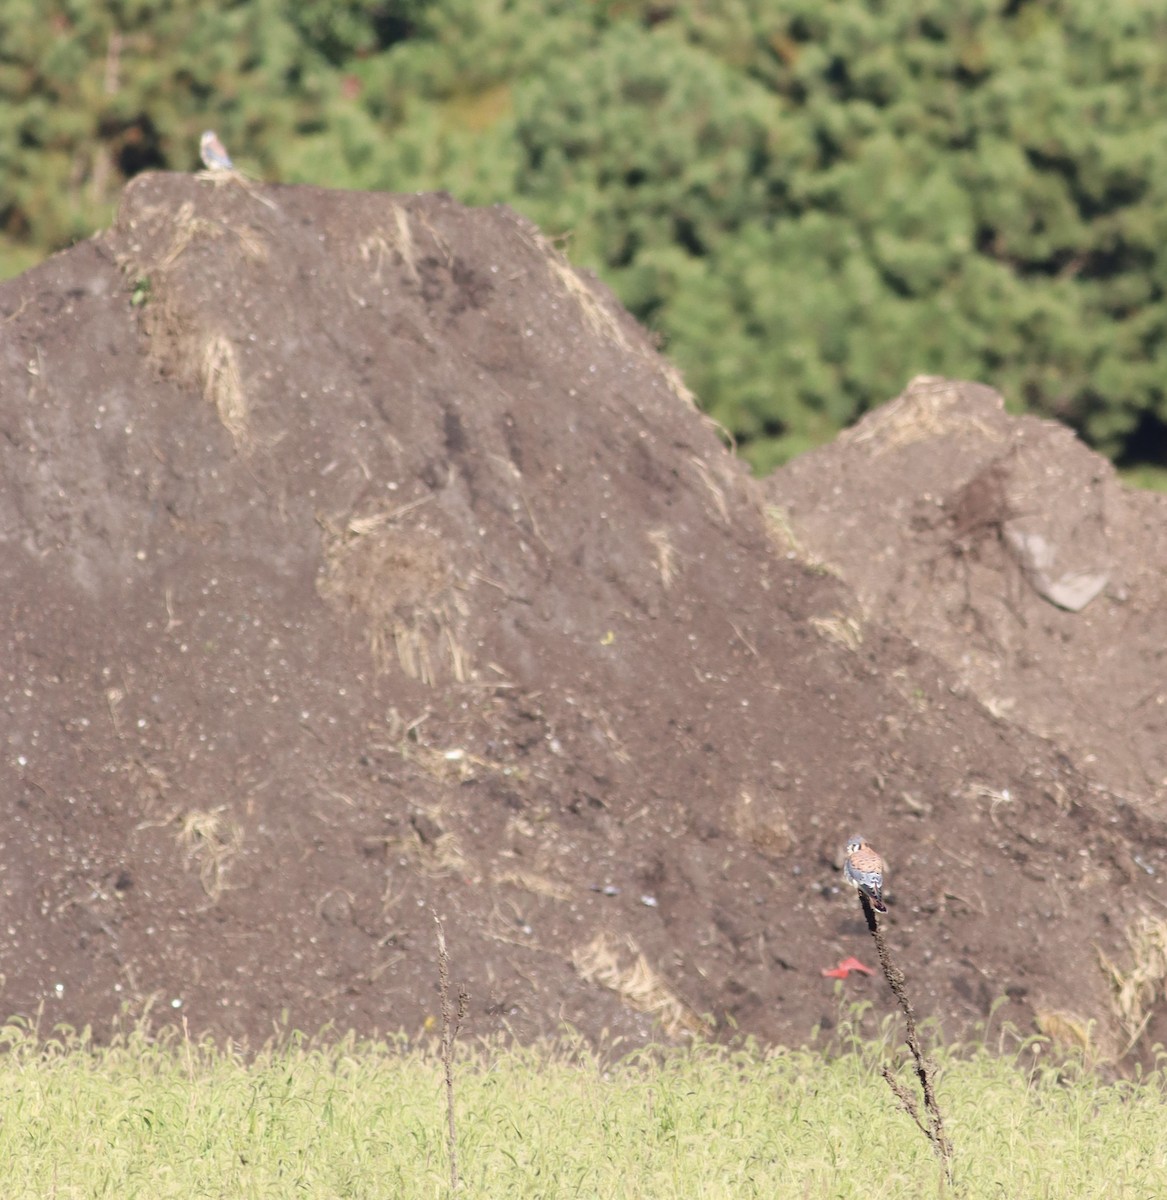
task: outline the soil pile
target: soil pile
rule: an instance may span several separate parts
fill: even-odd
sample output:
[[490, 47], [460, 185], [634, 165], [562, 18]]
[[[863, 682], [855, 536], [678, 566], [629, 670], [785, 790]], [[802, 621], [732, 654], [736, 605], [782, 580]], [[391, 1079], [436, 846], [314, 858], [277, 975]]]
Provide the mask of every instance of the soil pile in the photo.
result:
[[[1024, 1024], [1061, 1012], [1102, 1020], [1114, 1045], [1125, 1036], [1097, 952], [1129, 967], [1128, 929], [1160, 887], [1167, 860], [1158, 821], [1074, 768], [1079, 755], [988, 709], [942, 653], [872, 613], [866, 593], [793, 544], [780, 511], [728, 452], [644, 335], [601, 286], [573, 271], [529, 225], [505, 209], [465, 210], [447, 197], [361, 194], [151, 174], [130, 184], [114, 228], [0, 287], [0, 452], [3, 456], [5, 823], [0, 835], [4, 1008], [104, 1030], [147, 1009], [216, 1035], [261, 1040], [274, 1027], [425, 1031], [438, 1011], [434, 911], [444, 920], [454, 977], [471, 995], [466, 1031], [532, 1037], [572, 1026], [637, 1041], [704, 1030], [797, 1041], [837, 1014], [836, 984], [821, 971], [871, 948], [854, 896], [839, 892], [841, 845], [858, 829], [888, 858], [890, 923], [919, 1007], [957, 1032], [1007, 995], [1004, 1015]], [[851, 976], [847, 996], [885, 998], [883, 980]], [[854, 471], [838, 486], [862, 504], [864, 481]], [[928, 489], [900, 471], [906, 498]]]
[[1055, 422], [1006, 415], [1002, 396], [982, 386], [921, 376], [900, 396], [823, 449], [805, 456], [766, 482], [767, 494], [782, 510], [805, 551], [831, 564], [856, 593], [867, 617], [898, 630], [949, 665], [959, 682], [997, 714], [1056, 742], [1080, 769], [1160, 818], [1167, 803], [1167, 564], [1163, 552], [1167, 496], [1124, 488], [1110, 464]]

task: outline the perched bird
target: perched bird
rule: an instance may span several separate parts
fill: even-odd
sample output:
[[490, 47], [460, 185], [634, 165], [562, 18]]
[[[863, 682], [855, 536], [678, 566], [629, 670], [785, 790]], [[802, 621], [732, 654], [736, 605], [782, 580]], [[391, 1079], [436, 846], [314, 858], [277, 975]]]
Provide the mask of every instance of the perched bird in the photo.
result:
[[209, 171], [230, 171], [234, 169], [233, 163], [217, 134], [213, 131], [207, 130], [200, 137], [200, 155], [203, 163]]
[[888, 911], [882, 897], [885, 868], [882, 858], [861, 835], [853, 835], [847, 843], [843, 870], [846, 881], [869, 899], [876, 910], [884, 914]]

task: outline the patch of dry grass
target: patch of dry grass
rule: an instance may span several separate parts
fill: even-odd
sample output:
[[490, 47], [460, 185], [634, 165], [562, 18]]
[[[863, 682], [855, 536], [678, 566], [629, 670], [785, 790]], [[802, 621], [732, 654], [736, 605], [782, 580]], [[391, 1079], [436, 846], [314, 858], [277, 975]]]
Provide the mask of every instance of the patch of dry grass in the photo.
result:
[[393, 511], [378, 512], [350, 519], [342, 528], [323, 522], [326, 572], [319, 586], [323, 596], [361, 614], [366, 619], [371, 655], [378, 670], [385, 671], [394, 657], [405, 675], [431, 685], [447, 675], [459, 683], [468, 680], [473, 666], [460, 634], [468, 610], [433, 530], [402, 528], [395, 522], [422, 502], [417, 501]]
[[230, 234], [237, 240], [246, 257], [255, 263], [265, 261], [267, 257], [266, 247], [252, 230], [221, 220], [196, 216], [193, 203], [187, 200], [172, 217], [172, 236], [166, 252], [161, 259], [138, 272], [142, 274], [164, 273], [191, 247], [202, 241], [213, 241]]
[[494, 876], [494, 883], [513, 886], [531, 894], [561, 902], [569, 900], [573, 894], [573, 890], [567, 885], [531, 871], [514, 869], [499, 873]]
[[998, 824], [997, 810], [1004, 806], [1012, 805], [1013, 798], [1008, 788], [996, 789], [979, 782], [969, 781], [963, 790], [963, 794], [966, 799], [973, 802], [989, 801], [989, 818], [994, 825]]
[[855, 618], [837, 613], [829, 617], [810, 617], [809, 623], [822, 637], [852, 652], [858, 651], [863, 642], [863, 632], [860, 624]]
[[150, 337], [152, 354], [180, 379], [197, 386], [212, 405], [238, 450], [247, 451], [254, 446], [247, 397], [237, 349], [228, 334], [215, 326], [224, 320], [212, 310], [182, 311], [168, 285], [168, 279], [177, 274], [176, 263], [193, 248], [232, 238], [249, 262], [263, 262], [268, 256], [267, 246], [251, 228], [195, 214], [195, 205], [188, 200], [175, 212], [158, 208], [147, 211], [146, 224], [151, 227], [157, 244], [165, 244], [165, 250], [147, 261], [127, 254], [118, 255], [118, 265], [147, 299], [141, 310]]
[[197, 867], [201, 885], [210, 900], [215, 903], [226, 889], [226, 872], [243, 847], [243, 832], [239, 825], [227, 816], [225, 805], [212, 810], [190, 810], [181, 817], [179, 830], [176, 837], [188, 867], [193, 864]]
[[765, 506], [763, 515], [767, 532], [778, 551], [816, 574], [830, 575], [836, 578], [842, 578], [838, 569], [813, 553], [797, 535], [787, 510], [780, 506], [772, 504]]
[[686, 1004], [658, 971], [654, 969], [631, 937], [613, 938], [603, 931], [586, 944], [573, 950], [572, 963], [582, 979], [613, 991], [632, 1009], [656, 1017], [669, 1038], [708, 1032], [708, 1025], [691, 1007]]
[[658, 573], [660, 577], [662, 585], [666, 591], [670, 588], [677, 574], [676, 553], [668, 532], [664, 529], [651, 530], [647, 535], [655, 554]]
[[441, 878], [454, 875], [467, 876], [471, 869], [457, 836], [453, 831], [445, 829], [442, 822], [446, 820], [439, 805], [417, 809], [411, 817], [408, 829], [400, 836], [386, 839], [386, 846], [390, 852], [410, 863], [418, 872], [431, 878]]
[[722, 523], [728, 525], [730, 521], [728, 504], [724, 490], [715, 478], [708, 464], [702, 459], [695, 455], [690, 455], [689, 460], [711, 496], [718, 515]]
[[[696, 397], [686, 384], [678, 367], [666, 359], [661, 359], [661, 370], [669, 390], [687, 406], [694, 409], [698, 408]], [[735, 445], [732, 434], [718, 422], [707, 414], [702, 414], [705, 419], [726, 441], [731, 446]]]
[[[579, 307], [586, 325], [593, 334], [609, 339], [623, 351], [649, 357], [652, 353], [646, 342], [635, 348], [629, 340], [617, 312], [550, 242], [544, 235], [536, 233], [533, 238], [536, 247], [545, 259], [553, 278], [567, 295], [573, 299]], [[662, 357], [657, 356], [655, 364], [668, 390], [687, 407], [698, 410], [696, 398], [686, 384], [680, 371], [675, 364]], [[707, 414], [702, 414], [703, 420], [712, 426], [732, 445], [733, 438], [726, 429]]]
[[395, 204], [391, 206], [394, 218], [394, 227], [392, 231], [380, 229], [361, 241], [358, 250], [362, 262], [372, 267], [372, 280], [377, 283], [382, 282], [384, 263], [391, 252], [396, 254], [414, 284], [420, 283], [420, 274], [417, 266], [418, 256], [412, 228], [407, 211], [401, 205]]
[[1144, 915], [1133, 921], [1126, 931], [1131, 963], [1125, 971], [1100, 951], [1102, 966], [1112, 985], [1112, 1007], [1128, 1040], [1124, 1055], [1135, 1045], [1144, 1032], [1156, 1004], [1167, 999], [1167, 920]]
[[924, 440], [934, 439], [952, 432], [977, 433], [990, 442], [999, 442], [1002, 436], [978, 418], [969, 416], [964, 410], [959, 386], [944, 377], [920, 375], [913, 378], [900, 396], [879, 408], [858, 426], [839, 435], [838, 442], [858, 445], [871, 444], [873, 454], [877, 455]]
[[607, 339], [624, 351], [630, 351], [631, 347], [620, 321], [616, 314], [587, 281], [551, 244], [542, 234], [535, 233], [533, 241], [545, 259], [553, 277], [560, 286], [578, 305], [586, 325], [593, 334]]
[[215, 334], [206, 342], [201, 358], [199, 373], [202, 381], [204, 398], [212, 403], [221, 422], [230, 435], [237, 449], [245, 451], [251, 448], [252, 442], [248, 420], [248, 405], [235, 350], [229, 339], [224, 334]]
[[1095, 1022], [1066, 1011], [1038, 1009], [1033, 1017], [1038, 1031], [1062, 1051], [1080, 1052], [1088, 1063], [1097, 1059], [1097, 1049], [1092, 1036]]

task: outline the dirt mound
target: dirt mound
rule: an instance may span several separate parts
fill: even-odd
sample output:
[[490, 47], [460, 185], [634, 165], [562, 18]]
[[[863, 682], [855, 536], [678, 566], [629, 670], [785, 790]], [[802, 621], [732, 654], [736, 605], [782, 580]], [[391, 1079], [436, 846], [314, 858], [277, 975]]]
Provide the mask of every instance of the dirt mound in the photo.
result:
[[[456, 977], [470, 991], [469, 1032], [611, 1031], [634, 1041], [709, 1027], [795, 1040], [835, 1014], [834, 984], [820, 970], [870, 947], [853, 896], [838, 892], [840, 847], [859, 828], [889, 859], [891, 923], [921, 1007], [959, 1028], [1007, 994], [1007, 1017], [1064, 1009], [1116, 1025], [1096, 947], [1124, 963], [1126, 926], [1167, 870], [1157, 825], [1078, 774], [1056, 746], [990, 714], [939, 660], [869, 619], [839, 578], [794, 556], [760, 486], [728, 454], [644, 336], [601, 287], [572, 271], [530, 226], [505, 209], [468, 211], [444, 196], [391, 197], [151, 174], [128, 187], [115, 228], [0, 288], [0, 401], [8, 818], [0, 838], [6, 917], [0, 928], [5, 1008], [103, 1029], [148, 1005], [220, 1036], [262, 1038], [282, 1016], [298, 1028], [423, 1029], [437, 1009], [433, 908], [444, 917]], [[850, 995], [882, 995], [882, 981], [851, 978]]]
[[997, 714], [1057, 743], [1077, 767], [1160, 818], [1167, 802], [1167, 582], [1162, 549], [1167, 528], [1167, 497], [1124, 488], [1110, 465], [1055, 422], [1006, 415], [1001, 395], [984, 387], [921, 376], [900, 398], [875, 412], [831, 445], [804, 457], [766, 482], [767, 494], [782, 509], [804, 550], [831, 565], [855, 591], [867, 616], [898, 631], [946, 663], [960, 683]]

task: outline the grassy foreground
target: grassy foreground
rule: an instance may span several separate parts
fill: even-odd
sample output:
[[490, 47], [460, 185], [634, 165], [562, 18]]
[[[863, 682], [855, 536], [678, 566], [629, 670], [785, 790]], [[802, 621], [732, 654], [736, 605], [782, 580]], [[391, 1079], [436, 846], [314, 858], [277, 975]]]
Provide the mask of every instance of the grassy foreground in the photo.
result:
[[[460, 1197], [576, 1197], [707, 1200], [723, 1197], [812, 1198], [1010, 1197], [1015, 1199], [1167, 1196], [1167, 1083], [1158, 1071], [1135, 1085], [1104, 1083], [1084, 1070], [1034, 1066], [1048, 1057], [1038, 1041], [1005, 1058], [981, 1049], [937, 1053], [940, 1099], [955, 1148], [955, 1187], [947, 1190], [928, 1142], [897, 1107], [878, 1071], [893, 1048], [887, 1040], [847, 1052], [731, 1050], [706, 1046], [642, 1054], [607, 1065], [581, 1046], [522, 1051], [493, 1047], [463, 1050], [455, 1066]], [[212, 1045], [134, 1037], [104, 1050], [68, 1035], [46, 1041], [10, 1025], [0, 1037], [0, 1192], [7, 1200], [86, 1197], [174, 1197], [443, 1198], [450, 1192], [442, 1061], [437, 1050], [348, 1041], [316, 1046], [296, 1040], [246, 1061]]]

